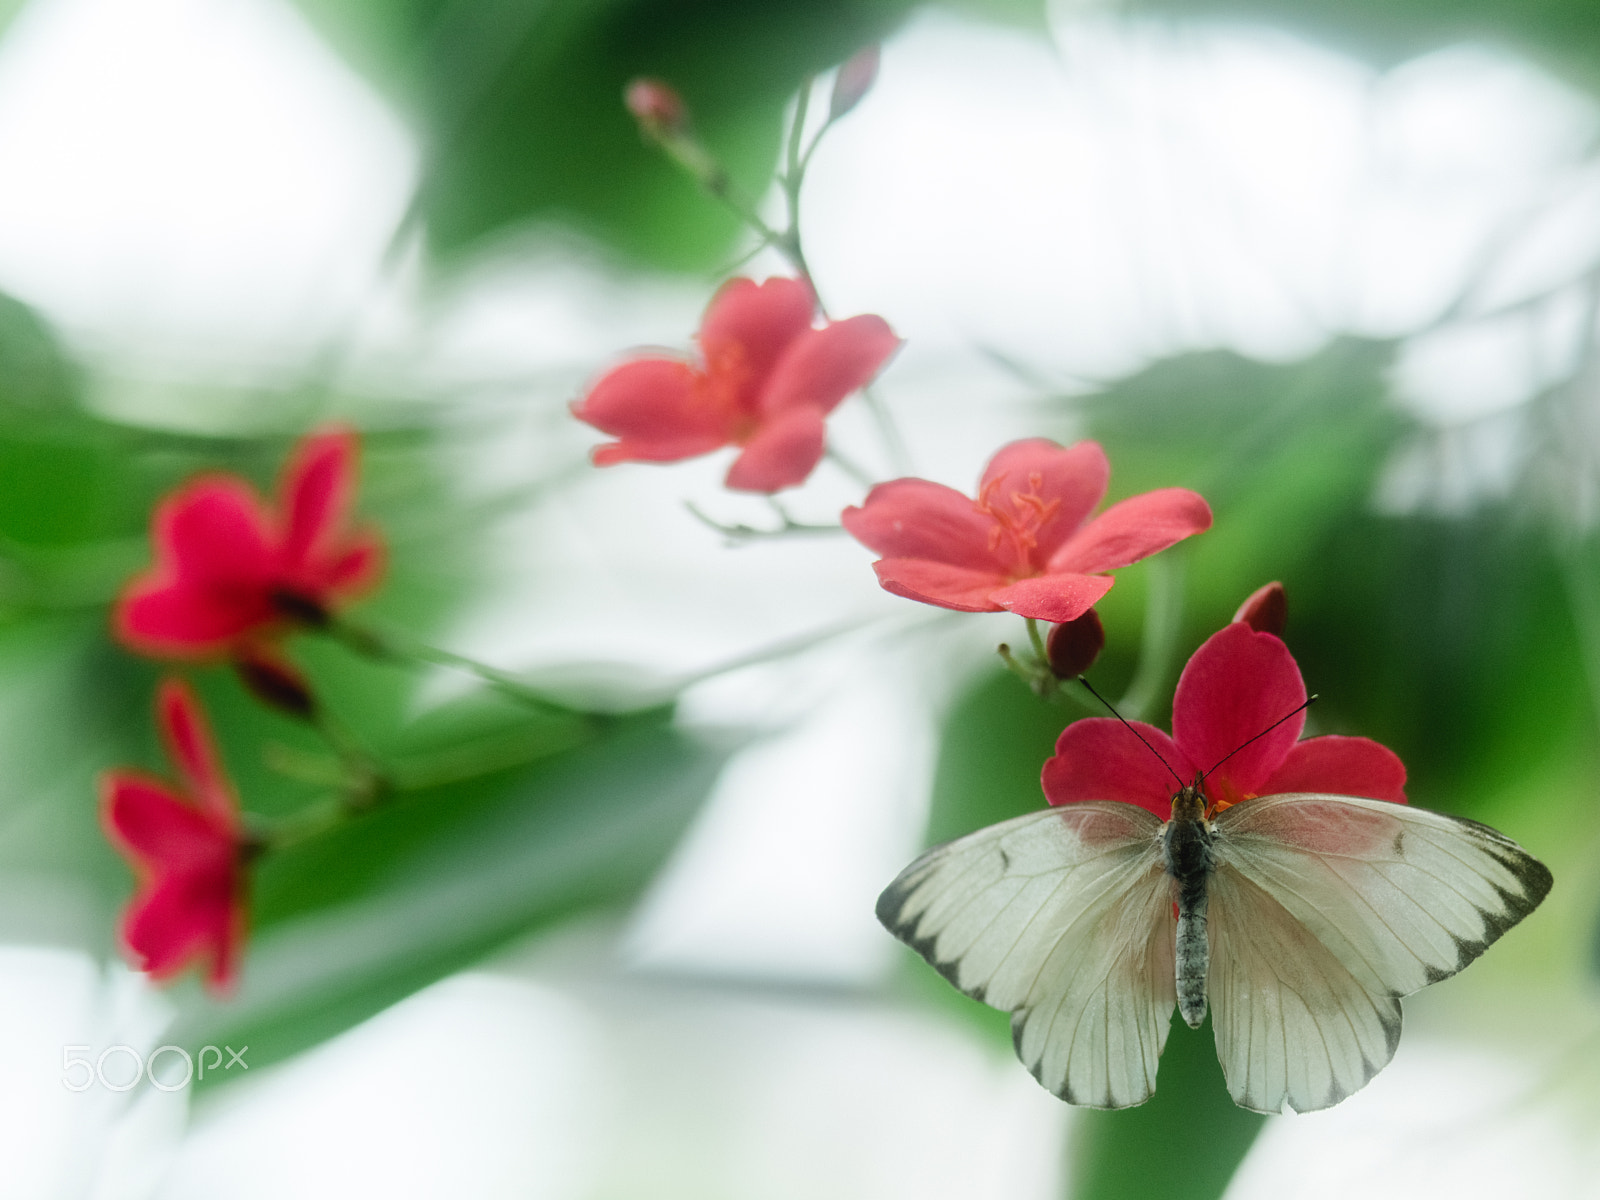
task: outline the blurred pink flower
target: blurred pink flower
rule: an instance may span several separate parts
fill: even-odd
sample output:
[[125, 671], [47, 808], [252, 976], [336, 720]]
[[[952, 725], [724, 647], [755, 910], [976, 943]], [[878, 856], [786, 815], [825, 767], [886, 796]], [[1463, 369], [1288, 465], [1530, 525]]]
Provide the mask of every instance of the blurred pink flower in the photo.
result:
[[162, 735], [180, 779], [174, 784], [129, 768], [107, 772], [102, 781], [102, 825], [108, 837], [130, 859], [140, 878], [140, 888], [125, 910], [120, 931], [124, 945], [138, 967], [158, 979], [168, 978], [194, 960], [206, 963], [207, 981], [216, 990], [226, 990], [236, 978], [238, 954], [245, 935], [245, 843], [233, 790], [221, 768], [209, 727], [194, 695], [184, 683], [169, 678], [158, 689], [157, 712]]
[[769, 493], [802, 483], [821, 459], [825, 445], [824, 419], [844, 398], [869, 382], [901, 343], [881, 317], [867, 314], [813, 328], [814, 296], [809, 285], [801, 279], [772, 278], [759, 285], [742, 277], [726, 282], [708, 306], [698, 336], [700, 361], [653, 354], [628, 361], [604, 374], [572, 409], [576, 417], [619, 439], [595, 448], [592, 460], [602, 467], [625, 461], [675, 461], [708, 453], [729, 444], [743, 447], [726, 476], [728, 488]]
[[375, 586], [383, 572], [383, 542], [372, 529], [351, 527], [347, 518], [354, 490], [359, 443], [355, 431], [335, 427], [309, 435], [298, 443], [284, 467], [276, 507], [261, 498], [249, 482], [230, 474], [204, 475], [180, 487], [158, 505], [152, 525], [156, 564], [129, 582], [114, 609], [113, 626], [118, 639], [131, 650], [157, 658], [206, 658], [232, 653], [248, 642], [275, 635], [294, 623], [317, 624], [334, 608]]

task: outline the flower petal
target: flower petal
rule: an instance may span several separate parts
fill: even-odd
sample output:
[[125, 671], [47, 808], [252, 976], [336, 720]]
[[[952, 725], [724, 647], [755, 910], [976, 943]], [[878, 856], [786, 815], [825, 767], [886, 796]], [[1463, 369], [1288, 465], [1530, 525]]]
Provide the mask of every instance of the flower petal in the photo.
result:
[[1113, 584], [1112, 578], [1104, 575], [1048, 574], [1018, 581], [992, 593], [991, 601], [1020, 616], [1056, 622], [1070, 621], [1082, 615], [1102, 598]]
[[113, 615], [114, 632], [120, 642], [133, 651], [155, 657], [206, 658], [226, 650], [236, 637], [275, 622], [279, 618], [265, 587], [232, 589], [208, 588], [198, 583], [164, 581], [158, 573], [135, 577], [118, 602]]
[[814, 330], [807, 328], [794, 338], [775, 365], [758, 402], [760, 412], [770, 417], [798, 406], [814, 406], [827, 414], [847, 396], [870, 382], [901, 343], [884, 319], [875, 315], [860, 315]]
[[823, 456], [826, 436], [823, 410], [812, 407], [803, 407], [789, 410], [764, 423], [731, 465], [725, 480], [726, 487], [737, 490], [770, 493], [803, 483]]
[[847, 507], [840, 516], [845, 529], [866, 547], [888, 558], [922, 559], [988, 573], [995, 581], [992, 586], [1003, 586], [1001, 564], [990, 545], [990, 534], [996, 527], [993, 519], [978, 510], [970, 498], [944, 485], [917, 478], [905, 478], [874, 486], [861, 507]]
[[1045, 763], [1040, 781], [1051, 805], [1090, 800], [1112, 800], [1140, 805], [1164, 821], [1171, 815], [1171, 799], [1186, 778], [1192, 781], [1197, 769], [1166, 733], [1142, 722], [1129, 722], [1148, 745], [1144, 744], [1122, 722], [1109, 718], [1086, 718], [1069, 725], [1058, 738], [1055, 755]]
[[136, 771], [120, 770], [107, 773], [102, 780], [101, 824], [109, 839], [143, 867], [161, 872], [209, 861], [214, 855], [218, 831], [201, 811], [174, 792], [170, 784]]
[[979, 491], [993, 505], [1005, 505], [1015, 510], [1018, 519], [1025, 519], [1032, 514], [1020, 511], [1010, 497], [1031, 492], [1045, 503], [1058, 503], [1050, 519], [1040, 524], [1035, 533], [1035, 547], [1029, 557], [1034, 567], [1042, 567], [1051, 558], [1057, 547], [1074, 533], [1102, 499], [1108, 485], [1110, 467], [1102, 448], [1092, 440], [1077, 443], [1067, 449], [1048, 439], [1025, 439], [1008, 444], [995, 454], [984, 471]]
[[732, 441], [737, 413], [714, 402], [714, 397], [700, 385], [700, 375], [689, 364], [672, 358], [654, 357], [625, 362], [600, 378], [572, 411], [576, 417], [621, 440], [596, 448], [593, 457], [598, 466], [624, 461], [675, 461], [710, 452]]
[[136, 896], [125, 913], [122, 929], [123, 940], [143, 969], [158, 979], [170, 977], [197, 956], [209, 950], [215, 955], [222, 949], [235, 918], [236, 894], [236, 872], [223, 862], [206, 869], [179, 872], [160, 879]]
[[1129, 565], [1210, 527], [1213, 518], [1208, 505], [1196, 492], [1181, 488], [1165, 488], [1131, 497], [1108, 508], [1061, 544], [1050, 559], [1050, 570], [1096, 573]]
[[341, 599], [358, 595], [374, 587], [383, 574], [386, 563], [385, 546], [380, 536], [373, 530], [361, 530], [353, 534], [342, 544], [336, 557], [319, 566], [319, 572], [324, 590]]
[[954, 610], [976, 612], [1001, 611], [1001, 607], [990, 599], [992, 593], [1006, 582], [1004, 578], [993, 573], [915, 558], [884, 558], [872, 565], [883, 588], [896, 595]]
[[1226, 757], [1215, 778], [1219, 792], [1225, 783], [1241, 794], [1261, 794], [1266, 780], [1285, 760], [1304, 725], [1304, 712], [1282, 720], [1307, 698], [1300, 671], [1284, 643], [1271, 634], [1257, 633], [1243, 623], [1231, 623], [1203, 643], [1185, 666], [1176, 689], [1173, 707], [1173, 738], [1191, 760], [1208, 772]]
[[290, 569], [315, 553], [319, 546], [338, 534], [351, 501], [356, 477], [359, 443], [355, 430], [340, 427], [324, 430], [301, 439], [284, 466], [280, 493], [284, 510], [284, 537], [281, 562]]
[[237, 808], [230, 785], [222, 769], [208, 721], [191, 688], [181, 680], [170, 678], [162, 681], [157, 696], [158, 721], [169, 753], [181, 776], [208, 816], [224, 830], [231, 829]]
[[715, 375], [733, 363], [756, 390], [745, 399], [751, 405], [777, 362], [794, 339], [811, 328], [815, 305], [814, 292], [804, 280], [775, 277], [758, 284], [746, 278], [733, 278], [721, 287], [708, 306], [697, 336], [709, 371]]
[[1405, 803], [1406, 770], [1399, 757], [1386, 747], [1367, 738], [1326, 735], [1300, 741], [1293, 746], [1282, 764], [1265, 780], [1262, 793], [1313, 792], [1362, 797]]
[[169, 568], [170, 575], [178, 580], [232, 588], [258, 586], [271, 578], [276, 563], [274, 549], [277, 539], [274, 518], [253, 489], [241, 479], [227, 476], [208, 476], [191, 482], [169, 496], [158, 506], [152, 525], [158, 563]]
[[233, 894], [226, 920], [220, 924], [211, 948], [211, 967], [207, 974], [207, 983], [213, 993], [225, 996], [232, 992], [236, 983], [242, 950], [247, 934], [247, 924], [242, 873], [235, 872]]

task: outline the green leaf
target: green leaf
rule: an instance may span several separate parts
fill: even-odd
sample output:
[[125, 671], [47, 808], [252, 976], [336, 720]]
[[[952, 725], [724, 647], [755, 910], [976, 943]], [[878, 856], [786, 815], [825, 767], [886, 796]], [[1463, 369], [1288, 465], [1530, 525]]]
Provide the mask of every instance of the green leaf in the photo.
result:
[[425, 131], [426, 163], [418, 208], [434, 250], [450, 256], [524, 222], [553, 222], [584, 231], [639, 265], [679, 270], [711, 270], [728, 258], [739, 230], [736, 220], [644, 141], [621, 100], [626, 83], [643, 74], [665, 80], [685, 98], [696, 130], [746, 192], [761, 195], [777, 157], [783, 108], [804, 77], [840, 62], [861, 45], [882, 37], [910, 7], [908, 0], [419, 0], [383, 5], [301, 0], [309, 13], [346, 49], [353, 62], [384, 82]]
[[725, 754], [674, 729], [667, 714], [622, 719], [612, 733], [587, 745], [528, 765], [413, 793], [343, 829], [264, 860], [256, 881], [254, 928], [239, 996], [219, 1003], [191, 987], [182, 992], [183, 1011], [173, 1036], [182, 1044], [250, 1045], [252, 1067], [278, 1061], [336, 1034], [433, 981], [470, 964], [500, 945], [583, 911], [620, 908], [637, 898], [686, 828], [717, 775]]

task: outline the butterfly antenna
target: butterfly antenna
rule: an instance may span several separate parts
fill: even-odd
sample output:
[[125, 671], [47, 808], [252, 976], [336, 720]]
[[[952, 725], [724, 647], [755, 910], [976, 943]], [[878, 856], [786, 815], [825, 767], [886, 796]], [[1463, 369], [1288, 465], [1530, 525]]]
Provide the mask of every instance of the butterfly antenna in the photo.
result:
[[1208, 778], [1211, 774], [1232, 757], [1254, 742], [1269, 733], [1283, 723], [1307, 708], [1318, 699], [1317, 695], [1313, 694], [1300, 704], [1257, 734], [1247, 740], [1231, 751], [1204, 773], [1202, 779]]
[[1143, 744], [1157, 758], [1173, 777], [1181, 789], [1187, 786], [1184, 781], [1142, 734], [1115, 709], [1089, 682], [1085, 676], [1079, 675], [1078, 680], [1089, 692], [1097, 700]]

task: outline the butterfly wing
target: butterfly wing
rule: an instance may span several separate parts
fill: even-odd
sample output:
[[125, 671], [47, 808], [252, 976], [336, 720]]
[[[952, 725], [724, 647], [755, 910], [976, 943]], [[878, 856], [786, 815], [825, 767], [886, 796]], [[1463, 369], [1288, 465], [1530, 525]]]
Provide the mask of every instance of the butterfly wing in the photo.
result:
[[1216, 819], [1209, 919], [1211, 972], [1208, 981], [1217, 1046], [1230, 1092], [1240, 1106], [1266, 1112], [1328, 1108], [1366, 1084], [1393, 1056], [1401, 1028], [1400, 997], [1457, 973], [1541, 901], [1553, 882], [1547, 869], [1508, 838], [1477, 822], [1388, 802], [1328, 795], [1294, 793], [1257, 798], [1226, 809]]
[[1158, 1062], [1176, 1002], [1171, 882], [1164, 872], [1159, 842], [1160, 821], [1141, 807], [1113, 802], [1085, 802], [1054, 808], [1007, 821], [929, 851], [903, 871], [878, 900], [877, 913], [884, 926], [920, 953], [962, 992], [1011, 1014], [1018, 1056], [1044, 1087], [1071, 1103], [1117, 1109], [1145, 1102], [1154, 1090]]

